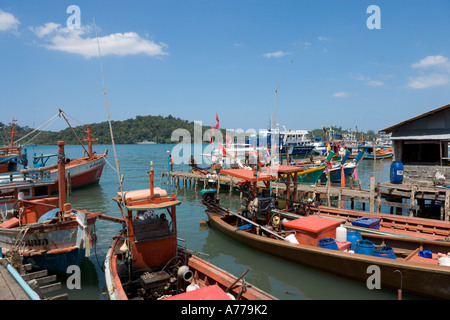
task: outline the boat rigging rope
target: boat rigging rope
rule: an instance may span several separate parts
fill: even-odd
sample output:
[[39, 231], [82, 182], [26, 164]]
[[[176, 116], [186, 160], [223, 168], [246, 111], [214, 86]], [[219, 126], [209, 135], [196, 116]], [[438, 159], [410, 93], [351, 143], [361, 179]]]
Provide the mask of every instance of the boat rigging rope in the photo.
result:
[[[57, 114], [48, 120], [40, 126], [29, 133], [25, 135], [19, 139], [14, 142], [17, 143], [24, 139], [35, 132], [39, 130], [43, 127], [45, 126], [45, 128], [49, 127], [52, 123], [56, 121], [56, 120], [59, 115], [59, 113]], [[29, 140], [28, 141], [25, 145], [31, 142], [32, 139], [36, 138], [39, 134], [43, 132], [42, 129], [41, 131]]]

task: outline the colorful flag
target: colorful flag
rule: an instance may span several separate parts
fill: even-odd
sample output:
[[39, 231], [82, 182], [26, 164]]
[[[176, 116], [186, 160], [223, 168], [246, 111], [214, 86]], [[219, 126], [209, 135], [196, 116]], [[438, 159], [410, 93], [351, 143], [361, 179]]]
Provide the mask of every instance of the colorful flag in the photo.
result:
[[218, 129], [219, 127], [219, 120], [217, 112], [216, 114], [216, 118], [217, 124], [216, 122], [215, 128]]

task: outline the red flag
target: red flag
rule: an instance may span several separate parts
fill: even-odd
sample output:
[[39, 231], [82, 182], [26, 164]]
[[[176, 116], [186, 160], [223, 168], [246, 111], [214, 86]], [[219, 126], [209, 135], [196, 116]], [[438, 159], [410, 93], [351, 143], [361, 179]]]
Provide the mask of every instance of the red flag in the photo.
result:
[[214, 126], [212, 126], [212, 133], [214, 136]]
[[231, 156], [225, 148], [220, 142], [219, 144], [219, 150], [221, 150], [223, 155], [227, 156]]
[[219, 127], [219, 120], [217, 112], [216, 114], [216, 118], [217, 124], [216, 122], [215, 128], [218, 129]]
[[228, 148], [229, 148], [228, 137], [227, 133], [225, 138], [226, 146]]
[[212, 142], [211, 143], [211, 138], [209, 134], [208, 135], [210, 145]]

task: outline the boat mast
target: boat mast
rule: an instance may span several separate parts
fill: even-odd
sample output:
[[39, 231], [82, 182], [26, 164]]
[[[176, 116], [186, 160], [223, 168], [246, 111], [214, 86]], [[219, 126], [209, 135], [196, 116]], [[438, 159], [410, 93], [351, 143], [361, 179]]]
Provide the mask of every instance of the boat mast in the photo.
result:
[[13, 146], [14, 142], [14, 134], [19, 132], [15, 131], [15, 123], [13, 122], [18, 121], [13, 118], [11, 125], [11, 132], [9, 132], [11, 135], [11, 148], [15, 147]]

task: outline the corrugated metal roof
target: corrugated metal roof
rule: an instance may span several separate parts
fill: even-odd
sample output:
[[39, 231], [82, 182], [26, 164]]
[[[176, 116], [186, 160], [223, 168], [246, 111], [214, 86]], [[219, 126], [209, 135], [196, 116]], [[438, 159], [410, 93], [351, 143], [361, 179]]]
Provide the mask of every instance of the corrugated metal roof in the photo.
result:
[[410, 122], [417, 120], [421, 118], [426, 117], [433, 114], [444, 110], [448, 108], [450, 108], [450, 104], [447, 104], [447, 105], [437, 108], [417, 116], [404, 121], [386, 128], [384, 129], [379, 130], [378, 132], [389, 133], [393, 132], [395, 129]]
[[428, 135], [424, 134], [426, 135], [411, 135], [393, 136], [392, 135], [391, 140], [450, 140], [450, 134], [440, 134]]

